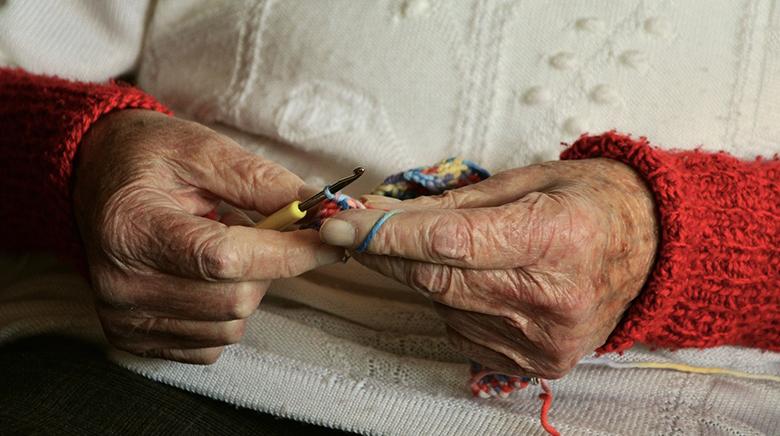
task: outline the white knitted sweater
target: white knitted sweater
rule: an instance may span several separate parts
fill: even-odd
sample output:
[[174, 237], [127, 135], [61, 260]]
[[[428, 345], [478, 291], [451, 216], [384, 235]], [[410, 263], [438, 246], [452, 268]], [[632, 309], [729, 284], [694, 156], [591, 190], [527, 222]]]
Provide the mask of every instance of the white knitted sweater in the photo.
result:
[[[587, 130], [596, 133], [613, 128], [644, 136], [665, 147], [723, 149], [744, 158], [780, 153], [780, 11], [771, 1], [646, 2], [641, 0], [564, 3], [497, 0], [292, 0], [262, 1], [177, 0], [155, 4], [148, 30], [142, 31], [147, 2], [81, 3], [81, 9], [68, 9], [65, 3], [49, 3], [49, 11], [12, 1], [0, 10], [0, 57], [28, 69], [99, 81], [133, 67], [145, 33], [138, 78], [141, 85], [180, 114], [209, 124], [247, 147], [284, 164], [315, 185], [340, 176], [359, 164], [370, 173], [352, 193], [366, 192], [385, 175], [452, 155], [467, 157], [494, 171], [556, 158], [564, 142]], [[541, 434], [535, 386], [504, 400], [474, 400], [466, 388], [467, 364], [447, 346], [443, 325], [424, 298], [353, 263], [320, 270], [295, 279], [277, 281], [251, 321], [242, 343], [227, 348], [219, 362], [206, 368], [112, 353], [118, 364], [157, 380], [242, 406], [333, 427], [374, 434]], [[586, 360], [565, 378], [552, 383], [555, 397], [550, 420], [563, 434], [774, 434], [780, 425], [780, 383], [645, 369], [613, 369], [602, 361]], [[86, 287], [78, 277], [40, 258], [4, 257], [0, 269], [0, 342], [44, 331], [58, 331], [103, 340]], [[681, 362], [780, 376], [780, 354], [728, 347], [707, 350], [653, 351], [637, 348], [610, 360], [622, 362], [651, 361]], [[69, 24], [37, 31], [5, 23], [39, 22], [38, 16], [57, 8], [67, 8]], [[116, 61], [105, 67], [70, 62], [69, 52]], [[133, 17], [116, 33], [95, 23], [104, 16]], [[84, 29], [103, 28], [106, 45], [84, 44]]]

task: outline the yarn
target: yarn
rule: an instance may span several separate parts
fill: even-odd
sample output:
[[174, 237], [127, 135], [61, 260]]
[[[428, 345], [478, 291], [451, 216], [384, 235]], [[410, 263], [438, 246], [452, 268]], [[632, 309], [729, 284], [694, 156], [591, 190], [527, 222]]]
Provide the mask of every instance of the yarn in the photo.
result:
[[360, 245], [354, 250], [358, 253], [362, 253], [366, 251], [370, 243], [378, 232], [382, 225], [392, 216], [402, 211], [399, 210], [392, 210], [384, 213], [376, 222], [372, 227], [367, 235]]
[[[476, 183], [489, 177], [489, 172], [472, 162], [464, 159], [452, 157], [441, 161], [434, 165], [419, 167], [389, 176], [371, 193], [404, 200], [426, 195], [436, 195], [448, 190]], [[542, 427], [551, 435], [559, 435], [548, 421], [548, 413], [552, 403], [553, 395], [546, 381], [523, 376], [504, 374], [484, 368], [476, 362], [471, 362], [470, 370], [471, 376], [469, 386], [473, 395], [482, 398], [498, 397], [507, 398], [512, 392], [526, 388], [530, 384], [540, 384], [543, 391], [539, 396], [543, 401], [540, 417]], [[341, 193], [331, 193], [327, 185], [324, 190], [326, 198], [312, 220], [300, 227], [319, 229], [324, 220], [344, 210], [357, 208], [362, 209], [367, 208], [361, 202]], [[365, 252], [380, 229], [390, 218], [402, 210], [391, 210], [385, 212], [374, 224], [367, 235], [355, 251], [359, 253]]]
[[433, 165], [415, 168], [389, 176], [378, 186], [374, 190], [372, 194], [386, 196], [402, 200], [414, 198], [424, 195], [436, 195], [448, 190], [476, 183], [489, 177], [489, 172], [469, 160], [454, 157], [445, 159]]
[[340, 193], [332, 193], [327, 185], [323, 189], [326, 199], [320, 205], [312, 219], [307, 219], [299, 227], [303, 229], [314, 229], [319, 230], [324, 220], [332, 216], [341, 211], [351, 209], [366, 209], [366, 206], [361, 202], [347, 195]]
[[552, 391], [546, 380], [524, 376], [503, 374], [499, 372], [483, 368], [478, 362], [471, 362], [470, 371], [472, 375], [469, 384], [472, 394], [481, 398], [488, 398], [492, 397], [507, 398], [512, 392], [526, 388], [530, 384], [534, 385], [539, 384], [543, 390], [539, 397], [543, 401], [540, 413], [540, 422], [545, 431], [552, 435], [559, 435], [558, 431], [549, 423], [549, 411], [552, 405], [553, 395]]
[[507, 398], [512, 391], [519, 389], [523, 389], [530, 383], [535, 382], [533, 378], [521, 376], [506, 375], [498, 372], [483, 368], [479, 363], [471, 362], [470, 370], [471, 374], [469, 385], [472, 395], [482, 398], [498, 397], [503, 398]]
[[780, 376], [760, 373], [753, 373], [717, 367], [703, 367], [679, 363], [667, 362], [616, 362], [603, 357], [585, 358], [580, 360], [579, 364], [589, 364], [604, 365], [611, 368], [622, 369], [640, 368], [643, 369], [663, 369], [681, 372], [711, 375], [721, 375], [746, 379], [770, 381], [780, 383]]
[[560, 434], [549, 422], [548, 417], [548, 413], [551, 407], [553, 396], [552, 391], [545, 379], [540, 379], [540, 385], [543, 391], [539, 396], [543, 402], [540, 414], [540, 421], [542, 426], [550, 435], [559, 436]]

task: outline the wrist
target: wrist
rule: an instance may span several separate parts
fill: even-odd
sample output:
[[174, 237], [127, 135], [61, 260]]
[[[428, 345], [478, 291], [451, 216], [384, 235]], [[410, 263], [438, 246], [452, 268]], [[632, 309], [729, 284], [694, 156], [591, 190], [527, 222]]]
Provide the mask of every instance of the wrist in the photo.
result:
[[118, 164], [123, 160], [122, 155], [128, 152], [124, 147], [115, 147], [114, 144], [122, 143], [122, 139], [139, 132], [144, 133], [143, 123], [154, 118], [168, 118], [165, 114], [153, 110], [139, 109], [125, 109], [113, 111], [102, 116], [91, 125], [79, 145], [73, 177], [73, 201], [75, 218], [83, 241], [89, 232], [90, 223], [97, 219], [98, 207], [102, 198], [112, 191], [113, 182], [121, 181], [123, 168]]
[[638, 295], [640, 290], [650, 276], [659, 242], [659, 226], [653, 193], [637, 171], [630, 166], [614, 159], [598, 158], [606, 168], [603, 174], [609, 181], [609, 190], [605, 196], [609, 211], [610, 235], [609, 247], [612, 254], [617, 258], [625, 261], [625, 266], [631, 278], [626, 289], [632, 299]]

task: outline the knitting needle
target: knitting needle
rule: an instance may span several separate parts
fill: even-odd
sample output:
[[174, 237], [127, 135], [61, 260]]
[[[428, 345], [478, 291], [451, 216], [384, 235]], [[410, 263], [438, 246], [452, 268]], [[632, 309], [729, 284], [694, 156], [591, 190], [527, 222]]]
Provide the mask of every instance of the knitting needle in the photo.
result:
[[326, 199], [325, 189], [332, 193], [340, 191], [363, 175], [365, 171], [363, 167], [358, 167], [353, 170], [353, 174], [343, 178], [329, 185], [324, 189], [311, 197], [301, 202], [297, 200], [278, 210], [255, 225], [255, 228], [276, 230], [281, 231], [300, 220], [306, 216], [307, 211]]

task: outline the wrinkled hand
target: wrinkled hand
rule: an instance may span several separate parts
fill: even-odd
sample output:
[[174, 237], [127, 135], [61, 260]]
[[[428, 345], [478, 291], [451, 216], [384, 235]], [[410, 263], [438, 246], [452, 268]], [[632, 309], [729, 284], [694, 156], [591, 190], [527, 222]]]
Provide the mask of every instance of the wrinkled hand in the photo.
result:
[[[356, 260], [429, 296], [446, 322], [451, 341], [461, 353], [495, 370], [545, 378], [560, 378], [584, 355], [603, 345], [633, 298], [637, 296], [651, 268], [657, 244], [657, 230], [652, 195], [632, 169], [616, 161], [604, 159], [553, 162], [502, 172], [480, 183], [435, 196], [400, 202], [371, 196], [367, 197], [369, 207], [405, 210], [386, 221], [365, 254], [355, 254]], [[325, 222], [321, 230], [322, 240], [333, 245], [356, 248], [383, 212], [374, 210], [351, 210]]]
[[222, 200], [238, 207], [268, 214], [298, 197], [304, 182], [281, 166], [251, 154], [227, 138], [203, 126], [150, 111], [126, 110], [105, 116], [91, 128], [81, 145], [74, 195], [77, 221], [85, 246], [97, 302], [97, 311], [108, 340], [117, 347], [132, 353], [194, 363], [214, 363], [225, 345], [238, 341], [243, 333], [246, 318], [254, 312], [272, 279], [297, 275], [318, 266], [340, 260], [343, 250], [323, 245], [315, 231], [278, 232], [245, 227], [253, 222], [237, 211], [227, 214], [220, 223], [203, 217]]

